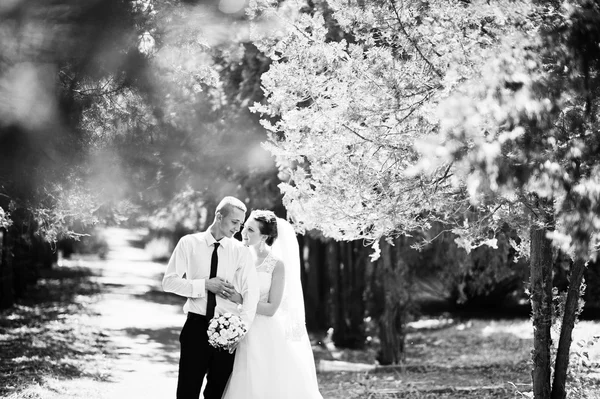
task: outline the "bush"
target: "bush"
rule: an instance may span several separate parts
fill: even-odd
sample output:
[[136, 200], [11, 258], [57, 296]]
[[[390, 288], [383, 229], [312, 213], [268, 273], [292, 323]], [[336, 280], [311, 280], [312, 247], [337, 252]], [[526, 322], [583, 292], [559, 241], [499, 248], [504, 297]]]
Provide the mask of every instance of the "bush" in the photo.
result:
[[429, 287], [438, 287], [440, 299], [441, 297], [462, 308], [498, 306], [517, 301], [524, 296], [525, 283], [528, 279], [528, 269], [526, 259], [515, 259], [516, 252], [509, 243], [509, 239], [513, 238], [508, 228], [496, 234], [497, 248], [483, 246], [476, 248], [469, 253], [458, 246], [454, 240], [456, 236], [449, 232], [442, 233], [443, 226], [436, 226], [428, 233], [434, 236], [441, 233], [441, 236], [422, 249], [419, 258], [411, 261], [418, 281], [425, 281]]
[[145, 245], [145, 250], [153, 261], [166, 261], [169, 259], [174, 247], [170, 238], [162, 236], [164, 237], [155, 237], [150, 239]]
[[71, 238], [60, 239], [57, 244], [57, 249], [62, 251], [64, 257], [69, 258], [72, 254], [87, 255], [96, 255], [101, 259], [105, 259], [108, 253], [108, 244], [105, 237], [98, 229], [94, 229], [78, 240]]

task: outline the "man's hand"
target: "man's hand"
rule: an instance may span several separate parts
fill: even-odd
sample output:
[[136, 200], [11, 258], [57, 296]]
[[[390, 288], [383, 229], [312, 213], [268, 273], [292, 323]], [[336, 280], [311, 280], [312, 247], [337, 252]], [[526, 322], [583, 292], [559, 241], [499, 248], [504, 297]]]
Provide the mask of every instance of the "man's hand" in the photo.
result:
[[225, 299], [229, 299], [231, 295], [236, 292], [232, 284], [223, 279], [219, 277], [213, 277], [205, 282], [205, 286], [207, 290]]

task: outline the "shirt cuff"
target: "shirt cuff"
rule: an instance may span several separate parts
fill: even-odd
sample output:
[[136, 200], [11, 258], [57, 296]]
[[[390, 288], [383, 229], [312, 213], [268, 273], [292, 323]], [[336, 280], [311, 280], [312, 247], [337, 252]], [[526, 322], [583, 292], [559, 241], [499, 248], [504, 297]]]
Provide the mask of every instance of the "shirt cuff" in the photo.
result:
[[205, 287], [205, 279], [194, 279], [196, 280], [191, 280], [192, 284], [192, 298], [202, 298], [206, 296]]

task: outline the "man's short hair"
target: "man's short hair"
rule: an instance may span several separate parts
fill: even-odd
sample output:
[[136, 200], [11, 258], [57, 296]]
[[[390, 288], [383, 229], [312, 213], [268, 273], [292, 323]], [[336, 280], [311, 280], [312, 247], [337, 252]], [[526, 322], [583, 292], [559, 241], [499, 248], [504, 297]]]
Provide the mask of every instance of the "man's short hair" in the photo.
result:
[[227, 196], [222, 199], [218, 205], [214, 214], [219, 213], [224, 217], [230, 214], [232, 208], [237, 208], [241, 210], [245, 213], [248, 211], [244, 203], [240, 200], [236, 198], [231, 196]]

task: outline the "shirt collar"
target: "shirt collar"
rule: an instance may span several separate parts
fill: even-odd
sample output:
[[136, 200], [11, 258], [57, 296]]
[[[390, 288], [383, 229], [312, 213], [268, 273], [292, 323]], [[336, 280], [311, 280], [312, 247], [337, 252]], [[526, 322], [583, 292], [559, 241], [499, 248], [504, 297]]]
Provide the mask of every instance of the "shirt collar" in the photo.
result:
[[205, 237], [205, 241], [207, 245], [207, 246], [212, 247], [214, 243], [218, 242], [223, 248], [228, 248], [228, 247], [230, 243], [230, 239], [227, 237], [223, 237], [221, 240], [217, 241], [211, 233], [210, 231], [206, 231]]

